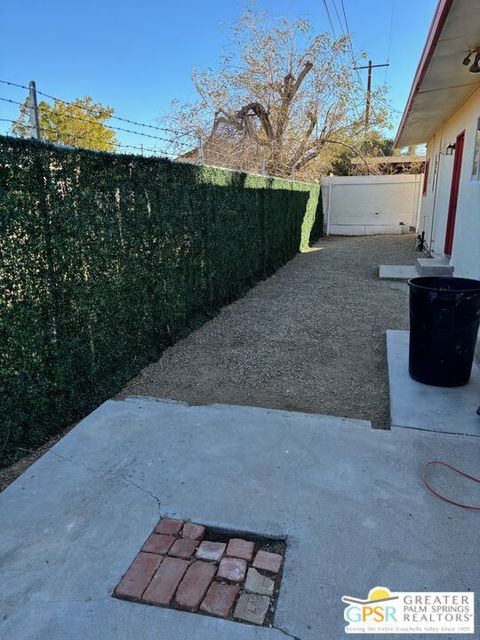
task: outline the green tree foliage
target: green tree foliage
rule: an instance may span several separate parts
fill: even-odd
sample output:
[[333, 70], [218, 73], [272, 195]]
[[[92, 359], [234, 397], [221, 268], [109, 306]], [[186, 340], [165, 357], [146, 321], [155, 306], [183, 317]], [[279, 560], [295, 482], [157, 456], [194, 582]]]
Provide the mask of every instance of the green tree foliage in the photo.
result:
[[[116, 146], [116, 132], [104, 125], [112, 117], [114, 110], [99, 103], [94, 103], [92, 98], [88, 96], [84, 98], [78, 98], [69, 103], [54, 99], [52, 106], [43, 100], [38, 104], [40, 129], [42, 139], [53, 143], [81, 147], [88, 149], [102, 151], [114, 151]], [[20, 108], [19, 118], [12, 127], [12, 132], [20, 137], [32, 137], [29, 121], [29, 102], [27, 98]]]
[[[354, 158], [363, 158], [371, 156], [386, 156], [399, 155], [399, 151], [394, 151], [393, 144], [393, 140], [385, 137], [377, 131], [373, 129], [367, 136], [356, 143], [352, 139], [350, 145], [344, 147], [337, 157], [332, 162], [332, 172], [336, 175], [351, 175], [352, 173], [365, 172], [366, 166], [357, 167], [357, 171], [354, 171], [351, 162]], [[369, 167], [367, 173], [371, 173], [371, 167]]]
[[409, 162], [395, 163], [385, 162], [385, 163], [369, 161], [369, 158], [376, 158], [398, 156], [419, 156], [419, 147], [409, 147], [407, 153], [403, 154], [393, 146], [394, 142], [391, 138], [383, 136], [379, 131], [371, 130], [367, 136], [356, 144], [352, 140], [332, 162], [332, 172], [336, 175], [355, 175], [408, 173], [415, 174], [423, 172], [424, 163], [420, 160], [414, 160]]

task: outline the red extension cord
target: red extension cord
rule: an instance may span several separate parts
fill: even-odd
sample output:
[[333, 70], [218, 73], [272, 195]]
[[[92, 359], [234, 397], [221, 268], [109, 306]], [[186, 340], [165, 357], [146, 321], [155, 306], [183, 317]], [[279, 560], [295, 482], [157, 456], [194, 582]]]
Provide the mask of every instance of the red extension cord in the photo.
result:
[[445, 501], [456, 506], [472, 510], [480, 510], [480, 505], [468, 505], [453, 500], [445, 496], [438, 492], [431, 486], [427, 480], [427, 470], [430, 465], [441, 465], [464, 477], [480, 484], [480, 478], [467, 473], [445, 462], [438, 460], [431, 460], [424, 464], [422, 475], [423, 482], [429, 491], [436, 496]]

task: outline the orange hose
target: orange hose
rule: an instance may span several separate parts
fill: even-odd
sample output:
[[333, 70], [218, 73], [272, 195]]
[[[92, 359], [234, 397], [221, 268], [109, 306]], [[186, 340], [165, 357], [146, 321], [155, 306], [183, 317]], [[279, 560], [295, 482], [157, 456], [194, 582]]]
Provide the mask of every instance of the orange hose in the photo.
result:
[[423, 465], [422, 479], [425, 485], [430, 492], [441, 499], [449, 503], [462, 508], [473, 510], [480, 510], [480, 505], [469, 505], [455, 501], [441, 494], [432, 487], [427, 480], [427, 471], [429, 466], [435, 464], [444, 466], [456, 473], [475, 482], [480, 483], [480, 478], [465, 472], [445, 462], [438, 460], [431, 460]]

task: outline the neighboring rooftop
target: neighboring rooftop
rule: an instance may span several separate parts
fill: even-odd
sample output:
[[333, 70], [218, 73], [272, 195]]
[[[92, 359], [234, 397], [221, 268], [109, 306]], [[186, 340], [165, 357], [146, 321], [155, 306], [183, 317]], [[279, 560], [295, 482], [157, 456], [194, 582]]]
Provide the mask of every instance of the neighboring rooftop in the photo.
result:
[[[469, 70], [470, 65], [461, 64], [470, 51], [480, 47], [480, 2], [476, 0], [439, 0], [437, 8], [415, 76], [405, 110], [395, 140], [396, 148], [427, 142], [439, 127], [480, 85], [480, 73], [474, 73]], [[471, 57], [472, 64], [475, 59], [474, 53]]]

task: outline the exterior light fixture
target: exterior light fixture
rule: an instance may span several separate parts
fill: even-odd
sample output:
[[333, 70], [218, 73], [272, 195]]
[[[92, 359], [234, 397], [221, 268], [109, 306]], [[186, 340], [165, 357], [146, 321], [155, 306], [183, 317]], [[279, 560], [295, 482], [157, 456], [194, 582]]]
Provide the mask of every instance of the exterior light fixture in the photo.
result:
[[[463, 59], [462, 64], [466, 66], [470, 65], [469, 70], [472, 73], [480, 73], [480, 47], [470, 49], [466, 57]], [[474, 61], [470, 66], [472, 55], [475, 55]]]
[[473, 64], [469, 67], [469, 71], [472, 73], [480, 73], [480, 68], [479, 64], [480, 60], [480, 51], [477, 51], [475, 57]]
[[455, 149], [455, 143], [450, 143], [446, 148], [446, 155], [452, 155]]

